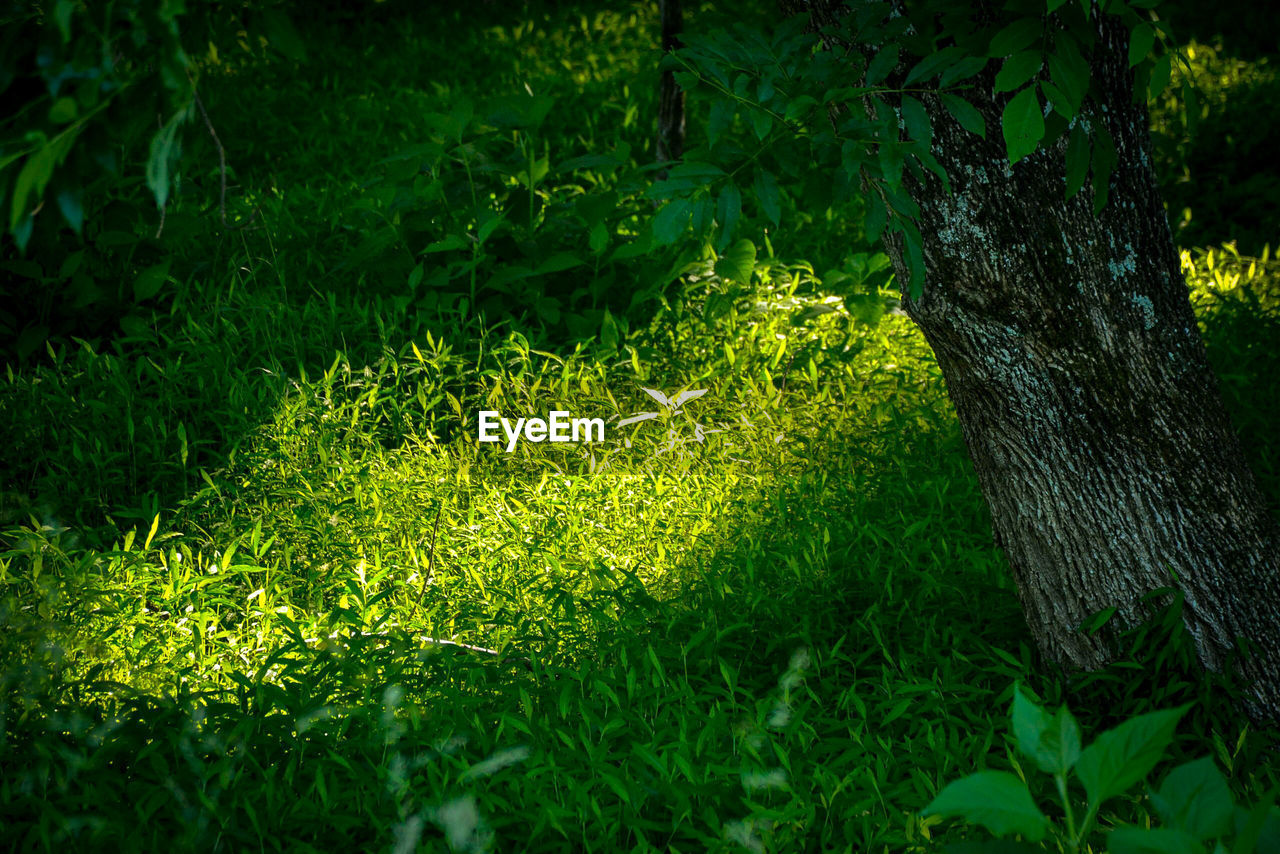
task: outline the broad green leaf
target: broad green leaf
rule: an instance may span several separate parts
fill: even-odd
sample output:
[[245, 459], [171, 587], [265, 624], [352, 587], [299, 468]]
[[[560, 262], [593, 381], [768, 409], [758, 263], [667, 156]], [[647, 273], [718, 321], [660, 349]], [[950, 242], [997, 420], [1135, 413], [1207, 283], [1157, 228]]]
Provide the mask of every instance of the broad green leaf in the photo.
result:
[[1009, 101], [1002, 114], [1002, 130], [1010, 163], [1014, 164], [1034, 151], [1044, 135], [1045, 129], [1044, 118], [1034, 85], [1022, 90]]
[[1125, 791], [1144, 778], [1159, 761], [1165, 749], [1172, 741], [1178, 722], [1191, 706], [1187, 704], [1177, 708], [1137, 716], [1098, 736], [1091, 745], [1082, 752], [1074, 767], [1075, 772], [1083, 784], [1091, 805], [1098, 806], [1109, 798]]
[[1169, 84], [1171, 73], [1171, 54], [1165, 53], [1159, 57], [1153, 65], [1148, 84], [1148, 99], [1154, 99], [1160, 95]]
[[1272, 852], [1280, 851], [1280, 808], [1275, 807], [1275, 802], [1280, 794], [1280, 788], [1274, 788], [1249, 811], [1237, 806], [1235, 819], [1236, 829], [1236, 839], [1232, 849], [1232, 854], [1268, 854]]
[[1054, 111], [1069, 121], [1076, 116], [1070, 101], [1063, 92], [1050, 81], [1042, 78], [1037, 83], [1046, 100], [1046, 105], [1051, 106]]
[[33, 195], [37, 201], [41, 197], [51, 177], [56, 158], [56, 154], [52, 145], [47, 144], [29, 156], [19, 172], [14, 185], [10, 216], [10, 231], [15, 231], [26, 214], [27, 202]]
[[265, 34], [268, 42], [272, 47], [291, 60], [303, 63], [306, 59], [306, 50], [305, 43], [288, 15], [277, 8], [263, 10], [263, 22]]
[[866, 212], [864, 230], [868, 241], [874, 243], [880, 241], [887, 219], [887, 208], [879, 193], [872, 191], [867, 195]]
[[1128, 54], [1128, 63], [1130, 67], [1136, 66], [1144, 60], [1153, 47], [1155, 39], [1155, 30], [1150, 24], [1141, 23], [1131, 32]]
[[54, 19], [59, 31], [63, 44], [67, 44], [71, 38], [71, 20], [77, 4], [74, 0], [58, 0], [54, 8]]
[[1065, 33], [1057, 33], [1054, 52], [1048, 58], [1050, 78], [1056, 87], [1064, 94], [1071, 104], [1072, 112], [1078, 112], [1088, 90], [1091, 73], [1088, 61], [1082, 56], [1074, 40]]
[[756, 169], [754, 188], [757, 198], [762, 210], [766, 216], [776, 227], [780, 222], [781, 212], [778, 185], [773, 174], [766, 169]]
[[997, 836], [1019, 834], [1034, 842], [1040, 841], [1046, 834], [1048, 820], [1034, 802], [1024, 782], [1011, 773], [1000, 771], [983, 771], [950, 783], [924, 810], [923, 814], [962, 818], [971, 823], [981, 825]]
[[584, 263], [577, 255], [569, 252], [556, 252], [538, 265], [535, 271], [538, 274], [546, 274], [558, 272], [580, 266]]
[[56, 193], [56, 199], [59, 209], [66, 221], [78, 236], [82, 233], [84, 220], [83, 199], [82, 188], [78, 187], [65, 187]]
[[1094, 213], [1098, 213], [1105, 207], [1108, 197], [1110, 176], [1118, 161], [1114, 141], [1105, 126], [1099, 126], [1093, 136], [1092, 183], [1094, 194]]
[[170, 187], [171, 168], [178, 154], [177, 135], [178, 128], [185, 115], [185, 111], [179, 111], [160, 129], [152, 139], [145, 172], [147, 185], [154, 195], [158, 208], [165, 208]]
[[1023, 51], [1009, 56], [1005, 61], [1000, 71], [995, 78], [994, 87], [995, 92], [1008, 92], [1019, 88], [1032, 79], [1039, 71], [1043, 64], [1043, 59], [1039, 51]]
[[720, 234], [717, 242], [718, 250], [722, 250], [731, 240], [741, 214], [741, 193], [736, 184], [731, 182], [726, 184], [717, 200], [716, 217], [720, 227]]
[[1067, 2], [1067, 0], [1047, 0], [1047, 12], [1051, 13], [1055, 11]]
[[49, 121], [55, 124], [65, 124], [72, 121], [77, 117], [78, 109], [75, 99], [68, 97], [63, 97], [56, 100], [50, 109], [48, 115]]
[[903, 144], [886, 142], [880, 145], [878, 151], [878, 159], [882, 176], [887, 184], [891, 187], [897, 187], [901, 185], [905, 154]]
[[764, 109], [758, 108], [748, 111], [753, 130], [758, 140], [764, 140], [769, 134], [773, 126], [773, 118], [771, 114]]
[[689, 224], [691, 205], [687, 199], [675, 199], [668, 202], [657, 212], [652, 221], [652, 230], [654, 238], [659, 245], [668, 245], [675, 242], [685, 231]]
[[167, 280], [170, 265], [170, 261], [166, 261], [146, 268], [136, 278], [133, 289], [135, 300], [140, 301], [154, 297], [161, 289]]
[[712, 225], [715, 207], [713, 199], [707, 193], [702, 193], [692, 200], [691, 211], [692, 228], [696, 235], [706, 235]]
[[432, 242], [422, 250], [419, 254], [428, 254], [465, 248], [469, 245], [466, 239], [458, 235], [448, 235], [444, 239]]
[[1200, 841], [1225, 835], [1230, 830], [1234, 805], [1227, 782], [1210, 756], [1178, 766], [1170, 772], [1152, 798], [1152, 802], [1164, 825], [1182, 831]]
[[985, 139], [986, 135], [986, 129], [985, 120], [979, 111], [966, 101], [958, 96], [947, 93], [942, 93], [941, 98], [944, 106], [952, 116], [964, 129]]
[[925, 264], [923, 254], [923, 239], [915, 223], [909, 219], [901, 219], [900, 222], [904, 236], [904, 240], [910, 277], [907, 291], [912, 300], [919, 299], [922, 294], [925, 278]]
[[745, 284], [749, 282], [754, 269], [756, 257], [756, 246], [749, 240], [743, 239], [738, 241], [725, 253], [717, 261], [714, 268], [717, 275], [724, 279]]
[[1015, 686], [1011, 723], [1019, 750], [1025, 756], [1031, 759], [1041, 771], [1051, 774], [1062, 774], [1068, 771], [1081, 753], [1081, 739], [1078, 725], [1064, 705], [1053, 716], [1030, 700]]
[[908, 86], [919, 81], [927, 80], [948, 68], [963, 55], [959, 48], [953, 46], [932, 53], [924, 57], [913, 67], [904, 80], [904, 85]]
[[932, 132], [928, 115], [922, 103], [911, 95], [903, 95], [901, 107], [901, 113], [908, 135], [927, 149], [931, 147], [932, 137]]
[[616, 192], [610, 191], [599, 193], [587, 193], [579, 197], [575, 204], [575, 211], [588, 226], [593, 226], [604, 221], [609, 214], [617, 210], [618, 202], [618, 196]]
[[789, 121], [798, 119], [805, 115], [814, 107], [818, 105], [817, 99], [810, 95], [800, 95], [789, 102], [784, 112], [784, 118]]
[[900, 49], [897, 44], [891, 43], [881, 49], [868, 65], [865, 77], [866, 85], [873, 86], [882, 82], [898, 63]]
[[1158, 828], [1120, 827], [1107, 834], [1107, 845], [1109, 854], [1205, 854], [1206, 849], [1192, 837], [1178, 830]]
[[1065, 199], [1070, 199], [1076, 195], [1083, 186], [1088, 175], [1090, 160], [1090, 142], [1087, 133], [1081, 124], [1077, 123], [1072, 129], [1069, 136], [1065, 159], [1066, 163], [1066, 179]]
[[1038, 40], [1042, 36], [1043, 24], [1039, 18], [1022, 18], [1008, 25], [1001, 30], [992, 38], [988, 51], [988, 56], [995, 58], [1002, 58], [1026, 49]]
[[986, 65], [987, 61], [986, 57], [965, 57], [952, 65], [939, 77], [939, 86], [945, 88], [972, 77], [981, 72]]
[[732, 125], [736, 110], [736, 103], [727, 97], [714, 99], [711, 105], [708, 118], [707, 129], [708, 143], [713, 146], [717, 141]]

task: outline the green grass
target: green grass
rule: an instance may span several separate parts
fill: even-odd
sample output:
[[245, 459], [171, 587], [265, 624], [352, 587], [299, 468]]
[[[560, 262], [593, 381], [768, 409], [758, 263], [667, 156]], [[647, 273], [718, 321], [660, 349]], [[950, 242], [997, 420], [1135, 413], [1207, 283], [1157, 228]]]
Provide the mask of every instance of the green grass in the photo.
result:
[[[613, 277], [607, 294], [575, 296], [552, 275], [538, 292], [592, 328], [577, 332], [544, 311], [508, 312], [518, 293], [478, 310], [465, 275], [433, 290], [404, 290], [425, 242], [409, 214], [474, 229], [488, 202], [453, 208], [386, 171], [385, 157], [436, 132], [478, 79], [508, 95], [522, 80], [561, 98], [544, 126], [478, 134], [467, 151], [493, 171], [462, 181], [460, 160], [443, 167], [462, 192], [510, 193], [528, 151], [558, 161], [629, 142], [643, 161], [650, 91], [618, 84], [644, 67], [651, 17], [565, 8], [524, 27], [446, 24], [476, 65], [449, 64], [427, 34], [372, 15], [345, 41], [319, 21], [312, 49], [333, 61], [304, 73], [314, 99], [288, 98], [278, 66], [233, 56], [206, 94], [236, 150], [232, 218], [258, 225], [206, 241], [216, 175], [207, 170], [169, 220], [173, 273], [158, 296], [129, 307], [116, 337], [52, 338], [42, 357], [13, 361], [0, 379], [0, 419], [11, 426], [0, 505], [0, 818], [4, 841], [21, 848], [288, 850], [928, 850], [968, 832], [919, 814], [945, 783], [979, 768], [1017, 768], [1006, 719], [1015, 681], [1073, 709], [1089, 733], [1144, 711], [1194, 701], [1170, 762], [1213, 754], [1238, 795], [1254, 802], [1278, 783], [1271, 734], [1254, 730], [1232, 709], [1232, 687], [1200, 678], [1176, 618], [1134, 633], [1130, 655], [1103, 673], [1067, 678], [1036, 658], [937, 369], [920, 334], [900, 315], [865, 324], [812, 273], [854, 263], [818, 254], [839, 223], [764, 236], [750, 281], [724, 282], [698, 247], [591, 265], [589, 274]], [[1275, 437], [1280, 268], [1224, 249], [1183, 258], [1212, 359], [1269, 500], [1280, 496]], [[610, 241], [632, 238], [646, 201], [623, 175], [579, 167], [540, 190], [540, 212], [481, 259], [486, 272], [587, 239], [572, 207], [587, 192], [617, 192], [620, 211], [606, 219]], [[643, 389], [707, 391], [676, 413], [610, 431], [603, 446], [523, 445], [512, 454], [474, 441], [478, 409], [541, 414], [555, 407], [605, 419], [662, 410]], [[1147, 820], [1150, 802], [1139, 794], [1109, 802], [1099, 824]], [[428, 46], [421, 56], [360, 48], [377, 40]]]

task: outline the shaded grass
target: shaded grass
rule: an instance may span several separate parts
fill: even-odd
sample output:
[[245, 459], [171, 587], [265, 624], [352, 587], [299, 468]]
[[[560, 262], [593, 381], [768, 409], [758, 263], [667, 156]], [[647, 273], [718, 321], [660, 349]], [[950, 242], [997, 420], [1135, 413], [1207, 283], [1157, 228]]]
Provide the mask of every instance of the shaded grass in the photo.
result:
[[[1178, 635], [1146, 637], [1126, 663], [1076, 683], [1035, 659], [935, 368], [917, 332], [899, 317], [868, 328], [828, 304], [804, 269], [764, 261], [758, 286], [712, 324], [703, 319], [711, 281], [691, 282], [681, 300], [623, 348], [560, 356], [532, 351], [517, 332], [460, 335], [457, 350], [424, 324], [404, 338], [387, 307], [381, 354], [362, 364], [340, 354], [326, 371], [273, 374], [197, 337], [165, 336], [165, 366], [223, 379], [245, 399], [269, 399], [272, 413], [234, 445], [226, 464], [191, 473], [188, 497], [133, 527], [122, 518], [92, 535], [56, 524], [11, 528], [4, 557], [5, 763], [3, 814], [8, 832], [26, 845], [318, 848], [449, 844], [461, 850], [516, 846], [525, 850], [736, 847], [913, 850], [937, 830], [916, 815], [945, 782], [979, 766], [1008, 767], [1004, 711], [1015, 679], [1075, 708], [1089, 730], [1151, 707], [1199, 700], [1177, 756], [1214, 752], [1244, 793], [1267, 787], [1265, 737], [1244, 727], [1224, 693], [1195, 676]], [[538, 412], [554, 405], [609, 417], [655, 408], [641, 388], [708, 388], [682, 415], [612, 432], [605, 446], [525, 446], [511, 455], [471, 439], [475, 408]], [[1208, 330], [1242, 293], [1264, 294], [1262, 273], [1225, 292], [1203, 264], [1193, 276]], [[56, 383], [84, 381], [53, 366], [36, 373], [50, 402]], [[1107, 820], [1142, 818], [1142, 802], [1122, 801]], [[179, 387], [151, 392], [158, 413]], [[317, 315], [282, 326], [325, 329]], [[694, 421], [718, 432], [693, 440]]]

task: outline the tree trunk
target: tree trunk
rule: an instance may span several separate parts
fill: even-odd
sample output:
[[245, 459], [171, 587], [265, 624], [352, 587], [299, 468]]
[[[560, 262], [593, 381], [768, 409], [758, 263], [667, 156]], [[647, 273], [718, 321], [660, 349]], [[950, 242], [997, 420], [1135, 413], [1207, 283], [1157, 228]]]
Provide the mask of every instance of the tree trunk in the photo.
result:
[[[1219, 671], [1242, 637], [1252, 652], [1240, 669], [1253, 683], [1251, 713], [1280, 721], [1280, 533], [1246, 464], [1208, 364], [1153, 172], [1145, 104], [1133, 102], [1126, 30], [1108, 15], [1095, 13], [1100, 38], [1093, 70], [1105, 106], [1087, 105], [1082, 120], [1108, 127], [1118, 156], [1105, 209], [1095, 217], [1089, 187], [1065, 203], [1064, 140], [1009, 167], [999, 128], [1004, 96], [969, 98], [987, 119], [988, 141], [962, 130], [933, 96], [922, 96], [933, 122], [933, 151], [952, 181], [950, 196], [933, 175], [908, 184], [920, 209], [927, 280], [918, 300], [903, 293], [903, 307], [923, 331], [937, 357], [1033, 635], [1045, 657], [1070, 668], [1096, 669], [1113, 654], [1104, 635], [1090, 636], [1076, 630], [1089, 615], [1114, 607], [1122, 627], [1150, 615], [1144, 596], [1170, 586], [1185, 594], [1184, 620], [1204, 666]], [[900, 240], [887, 240], [900, 283], [909, 281]], [[976, 89], [992, 92], [988, 75]]]
[[[677, 160], [682, 156], [685, 136], [685, 101], [684, 94], [677, 84], [672, 70], [664, 69], [661, 74], [658, 115], [658, 128], [656, 146], [656, 161], [660, 163]], [[682, 30], [682, 19], [681, 0], [660, 0], [661, 41], [664, 54], [680, 47], [679, 37]]]

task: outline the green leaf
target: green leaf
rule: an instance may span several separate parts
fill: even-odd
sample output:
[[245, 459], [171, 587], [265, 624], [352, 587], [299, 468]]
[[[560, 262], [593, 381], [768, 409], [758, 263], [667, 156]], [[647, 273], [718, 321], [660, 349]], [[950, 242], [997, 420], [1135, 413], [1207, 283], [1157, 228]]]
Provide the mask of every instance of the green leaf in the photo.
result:
[[1040, 841], [1046, 834], [1048, 820], [1034, 802], [1024, 782], [1011, 773], [999, 771], [983, 771], [950, 783], [924, 810], [922, 814], [964, 818], [968, 822], [981, 825], [997, 836], [1019, 834], [1034, 842]]
[[1280, 849], [1280, 808], [1275, 807], [1275, 802], [1280, 794], [1280, 788], [1274, 788], [1250, 810], [1246, 811], [1237, 807], [1236, 828], [1236, 839], [1231, 854], [1272, 854]]
[[1069, 136], [1065, 159], [1066, 163], [1066, 179], [1065, 199], [1069, 200], [1077, 194], [1083, 186], [1087, 177], [1090, 161], [1090, 143], [1087, 133], [1081, 123], [1077, 123], [1072, 129]]
[[1171, 75], [1171, 54], [1165, 53], [1156, 60], [1152, 68], [1148, 84], [1148, 99], [1155, 99], [1167, 88]]
[[1065, 4], [1066, 0], [1047, 0], [1047, 12], [1052, 13]]
[[1135, 717], [1098, 736], [1091, 745], [1082, 752], [1074, 767], [1075, 772], [1085, 787], [1091, 806], [1097, 807], [1109, 798], [1125, 791], [1131, 786], [1144, 778], [1159, 761], [1165, 749], [1172, 741], [1178, 722], [1191, 706], [1187, 704], [1174, 709], [1155, 712]]
[[757, 252], [755, 245], [749, 240], [743, 239], [738, 241], [723, 255], [717, 261], [714, 268], [717, 275], [724, 279], [745, 284], [749, 283], [754, 269]]
[[616, 321], [608, 309], [606, 307], [602, 321], [600, 335], [600, 339], [602, 346], [609, 350], [615, 350], [622, 337]]
[[909, 95], [904, 95], [902, 99], [901, 113], [908, 135], [927, 149], [931, 147], [932, 133], [929, 118], [924, 106], [920, 101]]
[[299, 62], [306, 61], [306, 51], [305, 44], [289, 16], [278, 9], [264, 9], [263, 16], [264, 29], [268, 44], [289, 59]]
[[687, 199], [675, 199], [666, 203], [652, 219], [652, 230], [654, 238], [659, 245], [668, 245], [674, 243], [685, 231], [689, 224], [691, 204]]
[[953, 46], [937, 51], [926, 56], [917, 63], [907, 75], [904, 81], [904, 85], [909, 86], [914, 82], [926, 80], [940, 73], [951, 66], [961, 55], [959, 48]]
[[872, 243], [878, 242], [882, 235], [887, 219], [887, 208], [879, 193], [873, 191], [868, 194], [864, 229], [867, 240]]
[[883, 81], [898, 63], [900, 49], [897, 44], [891, 43], [881, 49], [868, 65], [865, 77], [866, 86], [873, 86]]
[[72, 121], [77, 117], [78, 111], [78, 107], [75, 99], [68, 97], [63, 97], [56, 100], [50, 109], [48, 116], [50, 122], [54, 124], [65, 124]]
[[1055, 715], [1051, 715], [1023, 695], [1019, 687], [1015, 685], [1011, 722], [1019, 751], [1034, 762], [1040, 770], [1050, 774], [1065, 774], [1081, 754], [1081, 739], [1079, 726], [1064, 705]]
[[710, 109], [707, 124], [707, 135], [709, 145], [713, 146], [720, 137], [731, 128], [736, 111], [736, 102], [726, 97], [713, 99]]
[[1055, 45], [1055, 52], [1048, 57], [1050, 78], [1054, 84], [1068, 99], [1073, 113], [1078, 113], [1088, 90], [1091, 74], [1089, 63], [1080, 53], [1073, 39], [1064, 33], [1058, 33]]
[[170, 261], [166, 261], [146, 268], [137, 277], [134, 284], [134, 296], [136, 301], [142, 301], [154, 297], [161, 289], [167, 280], [170, 265]]
[[732, 238], [741, 214], [741, 193], [736, 184], [729, 182], [724, 188], [717, 199], [716, 218], [720, 228], [720, 233], [717, 243], [717, 251], [722, 251]]
[[1038, 18], [1023, 18], [1013, 22], [1002, 29], [992, 38], [988, 51], [988, 57], [1002, 58], [1026, 49], [1041, 38], [1043, 27], [1042, 21]]
[[145, 172], [147, 185], [154, 195], [158, 208], [165, 208], [170, 187], [171, 170], [178, 154], [177, 133], [179, 125], [186, 115], [186, 111], [179, 111], [160, 129], [152, 139]]
[[907, 290], [911, 299], [918, 300], [922, 294], [925, 277], [925, 265], [923, 255], [923, 239], [915, 223], [909, 219], [899, 220], [903, 232], [907, 258], [908, 269], [910, 276]]
[[585, 264], [577, 255], [569, 252], [558, 252], [553, 254], [537, 266], [535, 271], [538, 275], [559, 272]]
[[465, 248], [469, 246], [468, 240], [458, 235], [448, 235], [444, 239], [430, 243], [418, 254], [428, 254], [455, 250]]
[[1143, 61], [1150, 52], [1154, 44], [1155, 38], [1155, 30], [1150, 24], [1141, 23], [1131, 32], [1128, 54], [1128, 63], [1130, 67], [1134, 67]]
[[784, 118], [789, 121], [795, 120], [800, 118], [807, 114], [812, 108], [818, 105], [817, 99], [810, 95], [800, 95], [789, 102], [784, 113]]
[[77, 235], [82, 235], [84, 218], [83, 203], [83, 193], [81, 187], [65, 187], [56, 193], [56, 200], [60, 211], [66, 221]]
[[54, 9], [54, 19], [59, 31], [63, 44], [67, 44], [71, 38], [71, 20], [77, 4], [74, 0], [58, 0]]
[[945, 88], [972, 77], [981, 72], [987, 63], [986, 57], [967, 57], [955, 63], [944, 72], [939, 79], [939, 86]]
[[1109, 854], [1205, 854], [1206, 849], [1192, 837], [1178, 830], [1158, 828], [1120, 827], [1107, 834], [1107, 845]]
[[1232, 797], [1226, 780], [1210, 756], [1178, 766], [1167, 775], [1160, 788], [1152, 797], [1152, 802], [1164, 825], [1184, 832], [1198, 840], [1204, 840], [1225, 835], [1230, 829], [1234, 806]]
[[1039, 71], [1043, 64], [1043, 59], [1039, 51], [1023, 51], [1008, 57], [996, 77], [993, 90], [998, 93], [1012, 91], [1022, 86], [1034, 77]]
[[1002, 129], [1010, 164], [1016, 163], [1034, 151], [1044, 135], [1045, 130], [1044, 117], [1034, 86], [1022, 90], [1009, 101], [1002, 114]]
[[10, 232], [16, 231], [23, 218], [27, 213], [27, 201], [32, 195], [38, 201], [52, 176], [56, 155], [53, 145], [47, 144], [27, 158], [15, 181], [10, 216]]
[[986, 138], [986, 129], [985, 120], [979, 111], [966, 101], [958, 96], [947, 93], [942, 93], [941, 98], [944, 106], [947, 110], [965, 130], [975, 134], [984, 139]]
[[882, 176], [889, 187], [899, 187], [902, 182], [902, 174], [905, 158], [904, 147], [899, 143], [886, 142], [880, 145], [878, 151], [878, 159]]
[[749, 111], [750, 120], [755, 134], [758, 140], [764, 140], [769, 134], [773, 126], [773, 116], [763, 108], [757, 108]]
[[776, 227], [780, 222], [781, 212], [778, 185], [773, 174], [765, 169], [757, 169], [755, 174], [754, 189], [761, 208], [765, 215]]

